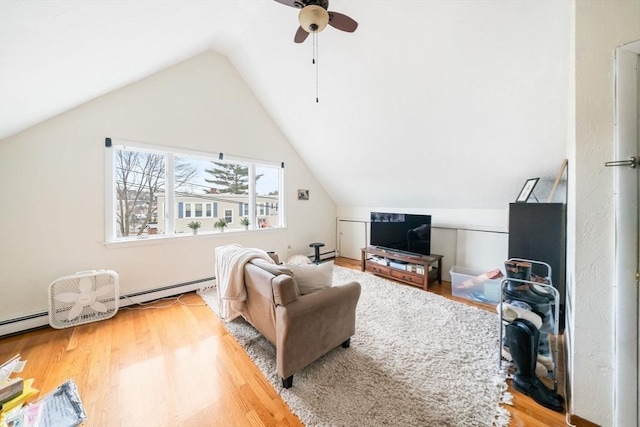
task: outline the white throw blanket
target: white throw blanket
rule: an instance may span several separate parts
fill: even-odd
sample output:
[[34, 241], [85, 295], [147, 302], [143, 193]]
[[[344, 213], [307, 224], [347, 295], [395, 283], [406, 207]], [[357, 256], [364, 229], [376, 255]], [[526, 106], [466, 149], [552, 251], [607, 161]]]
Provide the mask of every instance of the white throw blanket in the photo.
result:
[[236, 243], [215, 248], [217, 292], [220, 317], [225, 321], [230, 321], [239, 316], [241, 314], [232, 306], [246, 300], [247, 295], [244, 280], [244, 265], [254, 258], [260, 258], [272, 263], [275, 263], [264, 250], [252, 248], [244, 248]]

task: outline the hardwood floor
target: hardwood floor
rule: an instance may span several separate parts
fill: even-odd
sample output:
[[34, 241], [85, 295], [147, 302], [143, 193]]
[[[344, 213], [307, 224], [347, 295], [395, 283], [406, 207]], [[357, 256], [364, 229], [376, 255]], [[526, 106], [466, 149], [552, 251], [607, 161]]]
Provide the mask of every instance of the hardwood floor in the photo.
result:
[[[117, 316], [109, 320], [61, 330], [46, 328], [0, 339], [0, 362], [18, 353], [28, 361], [21, 377], [35, 379], [35, 386], [43, 395], [70, 378], [76, 382], [88, 416], [83, 426], [297, 426], [301, 424], [237, 343], [226, 331], [219, 320], [194, 292], [181, 297], [179, 301], [159, 301], [140, 309], [121, 309]], [[513, 407], [507, 406], [512, 416], [511, 426], [564, 426], [564, 415], [543, 408], [529, 398], [511, 390], [515, 395]], [[467, 303], [471, 302], [452, 297], [450, 286], [446, 283], [429, 287], [432, 292]], [[359, 269], [359, 262], [346, 259], [337, 259], [335, 264]], [[581, 420], [573, 420], [577, 426], [594, 426]], [[485, 309], [492, 307], [475, 304]]]
[[218, 319], [197, 294], [191, 292], [180, 299], [184, 304], [159, 301], [141, 310], [122, 309], [113, 319], [62, 330], [42, 329], [0, 340], [0, 360], [5, 360], [18, 353], [28, 361], [21, 377], [35, 379], [34, 386], [44, 394], [68, 379], [75, 379], [88, 416], [84, 426], [237, 426], [298, 426], [302, 425], [233, 338], [226, 331]]

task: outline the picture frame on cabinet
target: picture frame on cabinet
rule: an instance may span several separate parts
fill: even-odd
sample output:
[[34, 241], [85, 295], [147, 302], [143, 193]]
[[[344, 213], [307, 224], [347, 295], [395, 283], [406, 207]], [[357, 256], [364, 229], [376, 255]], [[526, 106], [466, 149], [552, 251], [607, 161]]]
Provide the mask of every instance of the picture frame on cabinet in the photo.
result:
[[539, 179], [540, 178], [529, 178], [525, 183], [516, 200], [516, 203], [527, 203], [530, 196]]

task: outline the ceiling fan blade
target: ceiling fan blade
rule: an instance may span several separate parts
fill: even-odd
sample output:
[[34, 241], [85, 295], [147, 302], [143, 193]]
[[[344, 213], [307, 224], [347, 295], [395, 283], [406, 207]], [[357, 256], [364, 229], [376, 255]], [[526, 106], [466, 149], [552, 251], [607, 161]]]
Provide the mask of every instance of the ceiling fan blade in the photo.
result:
[[329, 24], [335, 28], [347, 32], [353, 32], [357, 29], [358, 25], [356, 21], [349, 17], [343, 14], [337, 12], [329, 11]]
[[301, 0], [275, 0], [275, 1], [288, 6], [294, 7], [300, 9], [304, 7], [305, 6], [305, 2]]
[[306, 31], [300, 26], [297, 31], [294, 38], [294, 42], [297, 43], [301, 43], [305, 41], [309, 34], [307, 31]]

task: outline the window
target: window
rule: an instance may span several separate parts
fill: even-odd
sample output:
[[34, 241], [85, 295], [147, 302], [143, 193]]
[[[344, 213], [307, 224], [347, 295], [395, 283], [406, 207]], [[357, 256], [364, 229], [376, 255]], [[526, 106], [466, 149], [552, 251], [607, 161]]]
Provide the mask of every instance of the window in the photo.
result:
[[114, 150], [113, 165], [113, 181], [111, 194], [115, 194], [115, 199], [111, 204], [115, 207], [112, 211], [114, 228], [111, 238], [123, 238], [145, 234], [158, 234], [157, 222], [159, 210], [164, 210], [159, 206], [158, 195], [164, 193], [165, 183], [165, 171], [167, 158], [165, 154], [141, 151], [122, 150]]
[[230, 209], [225, 209], [224, 214], [224, 218], [228, 225], [233, 223], [233, 217], [232, 210]]
[[238, 210], [238, 214], [240, 217], [244, 217], [249, 215], [249, 204], [247, 203], [239, 203]]
[[213, 232], [215, 222], [223, 217], [229, 224], [228, 230], [246, 230], [234, 217], [249, 218], [250, 228], [283, 227], [285, 222], [278, 214], [278, 206], [282, 206], [281, 193], [284, 171], [280, 165], [241, 159], [228, 159], [213, 153], [196, 152], [122, 141], [113, 141], [111, 149], [112, 155], [107, 156], [107, 171], [113, 174], [107, 185], [107, 241], [126, 240], [155, 234], [169, 236], [185, 233], [191, 235], [188, 223], [196, 219], [202, 223], [201, 233]]

